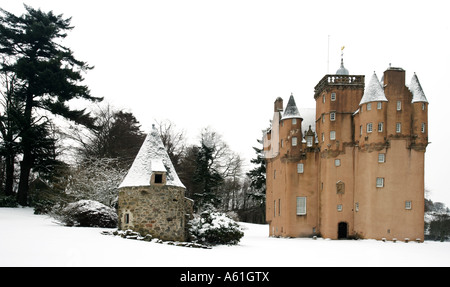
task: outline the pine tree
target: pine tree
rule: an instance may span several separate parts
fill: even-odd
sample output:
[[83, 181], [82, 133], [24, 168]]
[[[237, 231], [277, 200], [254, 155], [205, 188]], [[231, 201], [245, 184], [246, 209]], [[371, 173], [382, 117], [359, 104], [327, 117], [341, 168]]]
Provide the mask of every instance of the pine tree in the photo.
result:
[[22, 205], [27, 205], [27, 198], [31, 169], [35, 166], [36, 160], [33, 156], [33, 150], [36, 146], [35, 124], [33, 120], [36, 109], [42, 109], [84, 125], [93, 125], [93, 120], [85, 110], [75, 110], [70, 108], [67, 102], [73, 99], [79, 98], [91, 101], [101, 101], [101, 98], [92, 97], [87, 86], [78, 84], [83, 81], [82, 73], [93, 68], [86, 63], [75, 59], [72, 51], [60, 43], [67, 36], [67, 32], [73, 29], [70, 18], [64, 19], [62, 15], [56, 15], [51, 11], [47, 13], [25, 5], [26, 13], [21, 16], [16, 16], [2, 9], [0, 19], [0, 55], [11, 59], [11, 63], [2, 63], [1, 71], [13, 73], [16, 77], [19, 85], [14, 95], [24, 103], [23, 121], [20, 127], [22, 159], [20, 166], [20, 175], [18, 191], [18, 202]]

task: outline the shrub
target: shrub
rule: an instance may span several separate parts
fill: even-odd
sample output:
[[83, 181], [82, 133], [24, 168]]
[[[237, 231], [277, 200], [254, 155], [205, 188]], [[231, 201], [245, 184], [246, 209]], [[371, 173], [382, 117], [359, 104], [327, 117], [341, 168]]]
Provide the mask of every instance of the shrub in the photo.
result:
[[96, 201], [90, 200], [81, 200], [76, 202], [68, 204], [66, 207], [58, 209], [54, 211], [54, 217], [56, 218], [64, 224], [68, 226], [95, 227], [112, 228], [117, 227], [117, 214], [115, 209], [106, 206]]
[[238, 244], [240, 240], [244, 235], [239, 225], [233, 220], [223, 213], [210, 211], [204, 211], [200, 215], [196, 215], [193, 220], [190, 221], [190, 231], [194, 241], [203, 244], [217, 245], [221, 244], [234, 245]]
[[5, 196], [0, 194], [0, 207], [18, 207], [18, 203], [15, 196]]

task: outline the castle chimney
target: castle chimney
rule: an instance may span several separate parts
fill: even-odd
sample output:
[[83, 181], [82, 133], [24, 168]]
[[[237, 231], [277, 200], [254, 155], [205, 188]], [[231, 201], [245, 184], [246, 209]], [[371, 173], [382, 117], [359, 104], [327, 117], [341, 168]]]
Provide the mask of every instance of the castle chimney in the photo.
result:
[[274, 105], [274, 112], [278, 112], [283, 111], [283, 99], [280, 97], [279, 97], [275, 100]]

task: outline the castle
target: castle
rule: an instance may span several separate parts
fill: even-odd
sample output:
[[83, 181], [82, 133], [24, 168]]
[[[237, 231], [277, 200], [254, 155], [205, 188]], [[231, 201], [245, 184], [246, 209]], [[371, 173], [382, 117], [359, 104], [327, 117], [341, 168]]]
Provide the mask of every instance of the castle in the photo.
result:
[[185, 188], [179, 178], [167, 153], [157, 130], [153, 124], [152, 131], [148, 134], [128, 173], [119, 187], [118, 214], [118, 221], [119, 229], [124, 230], [130, 229], [139, 233], [143, 236], [148, 234], [161, 240], [176, 241], [187, 241], [189, 237], [188, 227], [187, 222], [192, 219], [193, 209], [193, 201], [185, 197]]
[[409, 85], [405, 86], [405, 71], [400, 68], [388, 67], [381, 79], [374, 73], [366, 86], [364, 75], [350, 75], [341, 58], [341, 66], [335, 74], [326, 74], [314, 88], [315, 109], [298, 109], [292, 94], [283, 112], [283, 98], [275, 99], [272, 125], [264, 134], [264, 152], [266, 160], [266, 217], [270, 227], [270, 236], [293, 237], [321, 236], [329, 239], [360, 238], [407, 241], [411, 240], [424, 241], [424, 160], [428, 139], [428, 102], [415, 73]]

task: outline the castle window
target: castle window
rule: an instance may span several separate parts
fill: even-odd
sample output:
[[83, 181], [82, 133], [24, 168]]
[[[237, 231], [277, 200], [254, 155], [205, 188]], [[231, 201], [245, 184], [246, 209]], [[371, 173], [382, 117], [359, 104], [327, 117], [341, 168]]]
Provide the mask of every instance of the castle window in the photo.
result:
[[325, 137], [323, 131], [321, 135], [322, 137], [322, 142], [326, 141], [325, 140]]
[[383, 122], [379, 122], [378, 125], [378, 132], [383, 132], [383, 124], [384, 126]]
[[356, 202], [355, 205], [355, 211], [358, 212], [359, 210], [359, 202]]
[[382, 108], [382, 102], [377, 102], [377, 109], [381, 110]]
[[371, 103], [367, 103], [367, 111], [370, 111], [371, 109]]
[[401, 133], [401, 123], [396, 123], [396, 133]]
[[360, 124], [360, 136], [362, 136], [363, 128], [362, 124], [361, 126]]
[[330, 112], [330, 121], [335, 121], [336, 113], [334, 112]]
[[378, 156], [378, 162], [380, 163], [384, 163], [385, 161], [385, 154], [383, 153], [379, 153]]
[[341, 160], [339, 159], [335, 159], [335, 166], [338, 167], [341, 165]]
[[303, 163], [299, 163], [298, 165], [297, 163], [297, 173], [299, 173], [299, 174], [304, 172], [304, 165]]
[[297, 137], [292, 137], [292, 146], [297, 146]]
[[425, 103], [422, 103], [422, 110], [425, 110]]
[[275, 180], [276, 178], [276, 170], [274, 170], [273, 177]]
[[330, 131], [330, 140], [335, 140], [336, 138], [336, 132], [334, 131]]
[[331, 93], [331, 101], [335, 101], [336, 99], [336, 93]]
[[371, 133], [373, 129], [373, 127], [372, 123], [368, 123], [367, 126], [367, 133]]
[[337, 210], [338, 212], [342, 212], [343, 208], [342, 204], [338, 204], [340, 205], [337, 205]]
[[296, 214], [299, 215], [306, 215], [306, 197], [297, 197], [296, 200]]
[[326, 122], [325, 121], [325, 114], [323, 114], [322, 117], [322, 123]]
[[405, 209], [407, 210], [411, 210], [412, 208], [412, 202], [410, 201], [405, 201]]
[[384, 178], [378, 177], [376, 180], [376, 187], [384, 187]]
[[425, 123], [422, 123], [421, 130], [422, 133], [425, 133], [426, 125]]
[[402, 105], [401, 101], [397, 101], [397, 111], [401, 111], [401, 105], [402, 107], [401, 103]]
[[157, 173], [153, 176], [155, 176], [154, 181], [155, 184], [162, 184], [163, 182], [163, 174]]
[[339, 194], [345, 194], [345, 183], [341, 181], [338, 181], [336, 184], [336, 193]]
[[125, 224], [129, 224], [129, 215], [127, 212], [125, 215]]
[[294, 126], [297, 122], [297, 119], [295, 118], [292, 119], [292, 123]]
[[322, 98], [323, 103], [327, 102], [326, 101], [326, 98], [325, 93]]
[[306, 139], [307, 143], [307, 147], [312, 147], [313, 143], [313, 136], [307, 136]]

